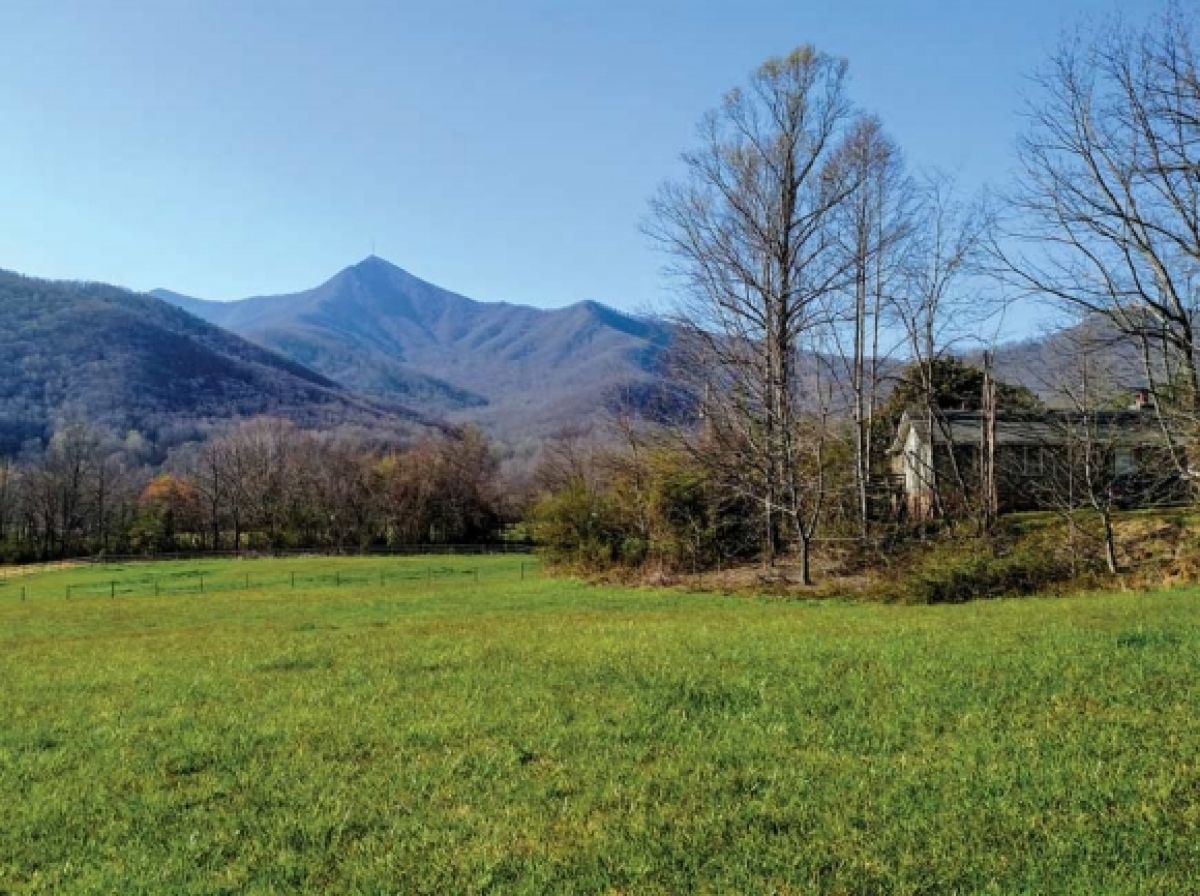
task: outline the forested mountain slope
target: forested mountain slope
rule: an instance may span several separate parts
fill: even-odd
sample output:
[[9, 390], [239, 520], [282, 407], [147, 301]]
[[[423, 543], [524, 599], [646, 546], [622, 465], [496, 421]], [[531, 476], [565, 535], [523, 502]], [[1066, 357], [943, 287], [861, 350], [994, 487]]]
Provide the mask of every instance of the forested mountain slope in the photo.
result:
[[55, 422], [70, 417], [101, 423], [119, 432], [136, 430], [154, 439], [173, 427], [192, 427], [199, 423], [266, 414], [286, 417], [303, 425], [321, 428], [350, 423], [405, 429], [422, 419], [407, 408], [366, 400], [304, 366], [195, 317], [159, 299], [100, 284], [46, 281], [0, 271], [0, 451], [13, 452], [26, 440], [44, 438]]

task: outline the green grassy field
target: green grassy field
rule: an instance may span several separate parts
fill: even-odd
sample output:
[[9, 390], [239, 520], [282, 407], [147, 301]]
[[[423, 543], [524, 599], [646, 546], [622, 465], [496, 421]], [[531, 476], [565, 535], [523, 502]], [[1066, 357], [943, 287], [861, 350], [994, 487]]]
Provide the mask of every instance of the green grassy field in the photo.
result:
[[0, 583], [0, 892], [111, 893], [573, 893], [1188, 893], [1200, 882], [1200, 594], [1196, 590], [932, 607], [792, 602], [582, 585], [532, 574], [528, 557], [446, 559], [233, 561], [48, 572]]

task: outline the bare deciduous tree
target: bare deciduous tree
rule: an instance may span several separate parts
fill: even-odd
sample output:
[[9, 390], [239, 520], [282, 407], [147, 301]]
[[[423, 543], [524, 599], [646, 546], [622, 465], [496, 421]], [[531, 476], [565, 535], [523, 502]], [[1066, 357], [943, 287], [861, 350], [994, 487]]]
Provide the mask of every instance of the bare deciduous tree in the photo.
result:
[[[230, 489], [226, 447], [219, 438], [206, 443], [196, 455], [190, 470], [192, 479], [197, 489], [207, 529], [211, 536], [211, 546], [214, 551], [220, 549], [223, 527], [228, 517]], [[240, 539], [240, 528], [237, 533]]]
[[[1050, 298], [1080, 312], [1101, 316], [1137, 346], [1160, 413], [1181, 415], [1163, 433], [1194, 430], [1200, 414], [1200, 370], [1197, 365], [1196, 315], [1200, 308], [1200, 52], [1196, 18], [1175, 7], [1139, 31], [1119, 21], [1069, 36], [1038, 78], [1039, 98], [1029, 106], [1030, 127], [1020, 146], [1021, 182], [1011, 201], [1013, 218], [1006, 231], [1011, 247], [997, 250], [1007, 276], [1030, 292]], [[1195, 476], [1184, 444], [1177, 453], [1179, 467]]]
[[1104, 418], [1112, 412], [1119, 389], [1105, 363], [1105, 340], [1083, 326], [1059, 336], [1062, 349], [1068, 355], [1056, 381], [1045, 385], [1053, 390], [1064, 410], [1049, 418], [1051, 442], [1042, 473], [1034, 483], [1041, 503], [1055, 512], [1066, 521], [1068, 547], [1074, 566], [1080, 557], [1088, 557], [1092, 546], [1101, 545], [1108, 573], [1117, 574], [1118, 566], [1113, 515], [1116, 499], [1113, 455], [1124, 430], [1104, 423]]
[[[977, 343], [985, 321], [997, 312], [996, 305], [979, 292], [980, 255], [990, 228], [990, 217], [981, 203], [963, 201], [952, 178], [936, 173], [925, 178], [917, 188], [912, 237], [905, 254], [903, 283], [890, 304], [894, 327], [904, 334], [920, 394], [920, 410], [930, 433], [941, 427], [937, 374], [940, 364], [973, 341]], [[966, 500], [977, 491], [957, 463], [954, 451], [949, 452], [949, 474], [959, 495]], [[929, 470], [932, 499], [928, 512], [944, 517], [940, 476]]]
[[17, 467], [11, 458], [0, 458], [0, 542], [4, 542], [9, 535], [10, 529], [15, 523], [18, 515], [17, 510], [17, 500], [20, 493]]
[[886, 364], [894, 351], [894, 334], [885, 333], [885, 316], [896, 294], [914, 232], [914, 186], [904, 171], [900, 151], [874, 117], [861, 118], [843, 146], [839, 163], [842, 176], [858, 187], [839, 211], [837, 232], [848, 273], [845, 289], [834, 299], [832, 339], [835, 357], [840, 369], [836, 378], [845, 393], [853, 430], [855, 501], [861, 538], [868, 538], [871, 516], [871, 499], [875, 462], [876, 418]]
[[746, 88], [733, 90], [699, 125], [700, 148], [684, 155], [686, 178], [663, 187], [654, 201], [648, 232], [674, 260], [673, 273], [680, 277], [687, 295], [677, 316], [683, 349], [708, 422], [709, 456], [724, 459], [725, 469], [718, 480], [733, 484], [762, 508], [765, 560], [771, 564], [789, 528], [801, 550], [803, 580], [809, 582], [808, 551], [823, 495], [819, 472], [822, 440], [804, 434], [803, 417], [823, 403], [812, 399], [798, 369], [801, 348], [816, 330], [827, 325], [827, 297], [845, 277], [844, 260], [837, 251], [830, 218], [858, 185], [836, 173], [836, 158], [854, 116], [845, 90], [846, 62], [804, 46], [784, 58], [769, 59], [752, 76]]

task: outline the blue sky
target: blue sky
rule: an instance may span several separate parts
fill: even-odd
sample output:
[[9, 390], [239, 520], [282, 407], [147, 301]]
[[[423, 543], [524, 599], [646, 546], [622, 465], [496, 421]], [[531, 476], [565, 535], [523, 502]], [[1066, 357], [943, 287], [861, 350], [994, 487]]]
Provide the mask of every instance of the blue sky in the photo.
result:
[[[639, 231], [647, 200], [662, 180], [678, 172], [678, 155], [691, 144], [696, 120], [765, 58], [806, 42], [850, 60], [854, 99], [882, 118], [916, 168], [937, 166], [955, 173], [965, 187], [1005, 185], [1028, 77], [1072, 22], [1113, 12], [1108, 0], [1009, 0], [999, 3], [934, 0], [627, 2], [464, 2], [217, 0], [0, 0], [0, 267], [40, 276], [104, 280], [143, 290], [161, 286], [204, 297], [224, 299], [308, 288], [375, 250], [416, 275], [476, 298], [555, 306], [586, 298], [637, 311], [664, 301], [662, 262]], [[1123, 0], [1123, 13], [1138, 18], [1158, 7], [1149, 0]]]

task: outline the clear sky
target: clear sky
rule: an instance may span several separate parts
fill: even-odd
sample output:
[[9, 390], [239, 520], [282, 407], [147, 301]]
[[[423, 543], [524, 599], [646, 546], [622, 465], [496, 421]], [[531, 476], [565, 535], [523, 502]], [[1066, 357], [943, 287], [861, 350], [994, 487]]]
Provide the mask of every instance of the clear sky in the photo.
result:
[[[881, 117], [915, 166], [954, 171], [965, 186], [1003, 185], [1009, 174], [1025, 80], [1073, 21], [1114, 11], [1110, 0], [669, 0], [469, 0], [0, 0], [0, 267], [45, 277], [102, 280], [142, 290], [162, 286], [193, 295], [222, 299], [306, 289], [375, 251], [419, 276], [474, 298], [556, 306], [589, 297], [627, 310], [651, 308], [665, 296], [661, 261], [638, 230], [649, 198], [661, 180], [674, 174], [700, 116], [763, 60], [806, 42], [850, 60], [854, 98]], [[1150, 0], [1121, 0], [1124, 13], [1139, 18], [1158, 6]]]

